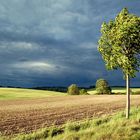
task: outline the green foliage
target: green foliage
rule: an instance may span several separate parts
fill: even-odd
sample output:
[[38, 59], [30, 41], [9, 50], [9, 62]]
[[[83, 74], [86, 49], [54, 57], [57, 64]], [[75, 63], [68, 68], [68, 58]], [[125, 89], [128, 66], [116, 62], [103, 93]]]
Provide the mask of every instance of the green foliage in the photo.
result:
[[77, 85], [75, 84], [73, 84], [69, 86], [68, 89], [68, 94], [71, 95], [79, 95], [79, 90]]
[[86, 89], [81, 89], [80, 91], [80, 95], [90, 95], [88, 94]]
[[66, 124], [65, 131], [70, 132], [74, 131], [74, 132], [78, 131], [76, 132], [80, 131], [80, 126], [81, 128], [80, 123], [72, 123], [70, 122]]
[[49, 132], [49, 136], [52, 137], [56, 136], [63, 133], [64, 131], [62, 128], [53, 126], [50, 130]]
[[9, 138], [7, 139], [16, 140], [33, 140], [42, 139], [43, 138], [44, 139], [49, 137], [49, 132], [51, 132], [52, 128], [48, 129], [49, 128], [45, 128], [39, 131], [35, 132], [34, 132], [28, 135], [19, 135], [16, 137], [12, 139], [13, 138]]
[[111, 89], [107, 81], [103, 79], [98, 79], [96, 82], [96, 88], [97, 94], [111, 94]]
[[107, 23], [104, 22], [101, 27], [101, 33], [102, 35], [100, 39], [99, 40], [99, 45], [98, 49], [102, 56], [106, 64], [107, 69], [116, 69], [121, 68], [124, 74], [125, 77], [126, 73], [128, 75], [131, 77], [135, 77], [136, 72], [137, 72], [140, 65], [139, 57], [140, 53], [140, 17], [136, 16], [137, 15], [130, 14], [126, 8], [124, 8], [117, 16], [115, 19]]

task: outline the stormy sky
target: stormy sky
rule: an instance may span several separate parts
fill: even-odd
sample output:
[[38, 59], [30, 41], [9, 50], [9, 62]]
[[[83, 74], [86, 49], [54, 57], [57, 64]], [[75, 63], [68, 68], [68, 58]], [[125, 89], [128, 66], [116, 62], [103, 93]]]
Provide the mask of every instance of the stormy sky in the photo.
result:
[[[108, 71], [106, 70], [101, 56], [97, 50], [98, 44], [98, 40], [100, 36], [100, 28], [103, 21], [108, 21], [114, 18], [120, 12], [122, 8], [127, 7], [130, 12], [140, 16], [140, 0], [0, 0], [0, 85], [7, 86], [33, 87], [38, 86], [67, 86], [73, 83], [77, 84], [80, 86], [85, 86], [94, 85], [96, 80], [99, 78], [105, 78], [112, 85], [125, 85], [121, 71]], [[140, 74], [137, 74], [137, 78], [132, 80], [132, 86], [140, 86]]]

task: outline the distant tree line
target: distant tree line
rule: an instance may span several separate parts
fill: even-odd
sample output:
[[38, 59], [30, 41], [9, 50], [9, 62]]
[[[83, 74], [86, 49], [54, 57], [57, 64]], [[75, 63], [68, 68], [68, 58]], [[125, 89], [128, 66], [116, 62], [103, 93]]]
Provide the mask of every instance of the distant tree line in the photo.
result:
[[[49, 87], [45, 86], [47, 87], [33, 87], [32, 89], [42, 90], [46, 90], [53, 91], [62, 92], [66, 93], [68, 91], [68, 87], [62, 87], [56, 86], [58, 87], [51, 86], [53, 87]], [[88, 87], [78, 87], [78, 89], [83, 89], [87, 90], [95, 88], [95, 86], [90, 86]]]
[[36, 87], [33, 89], [42, 90], [47, 90], [51, 91], [64, 92], [64, 93], [67, 92], [67, 87]]
[[[97, 93], [95, 94], [112, 94], [111, 89], [111, 88], [108, 83], [105, 79], [99, 79], [96, 81], [96, 85], [95, 89], [96, 87], [96, 91]], [[75, 84], [73, 84], [69, 86], [67, 92], [69, 95], [88, 95], [87, 89], [81, 88], [83, 89], [77, 88], [79, 87]]]

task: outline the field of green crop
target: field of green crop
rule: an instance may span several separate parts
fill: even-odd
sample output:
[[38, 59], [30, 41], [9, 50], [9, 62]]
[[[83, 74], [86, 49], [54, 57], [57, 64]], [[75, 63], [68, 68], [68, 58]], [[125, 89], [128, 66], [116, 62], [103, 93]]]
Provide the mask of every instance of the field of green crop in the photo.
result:
[[[112, 93], [119, 94], [125, 94], [126, 93], [126, 89], [124, 88], [117, 87], [113, 87], [112, 89]], [[139, 93], [140, 95], [140, 88], [132, 88], [130, 89], [132, 94], [138, 94]], [[89, 94], [93, 94], [93, 95], [97, 93], [96, 90], [97, 89], [93, 89], [88, 91]]]
[[51, 91], [39, 90], [26, 89], [12, 88], [0, 88], [0, 100], [8, 100], [19, 99], [34, 98], [40, 98], [54, 96], [65, 96], [66, 94], [64, 93]]
[[13, 138], [15, 140], [33, 140], [37, 139], [46, 140], [44, 139], [51, 140], [139, 140], [140, 136], [140, 108], [133, 108], [131, 116], [129, 120], [125, 119], [124, 112], [120, 112], [115, 115], [110, 116], [106, 116], [96, 119], [91, 120], [93, 119], [88, 120], [88, 119], [83, 121], [70, 123], [70, 122], [64, 125], [59, 127], [53, 126], [49, 128], [45, 128], [33, 133], [24, 135], [22, 134], [19, 135]]
[[[65, 96], [68, 94], [64, 93], [52, 91], [42, 90], [25, 89], [15, 88], [0, 88], [0, 100], [8, 100], [19, 99], [34, 98], [41, 98], [55, 96]], [[112, 91], [113, 93], [118, 94], [124, 94], [126, 90], [125, 88], [113, 88]], [[140, 88], [131, 88], [132, 94], [138, 93], [140, 92]], [[96, 90], [94, 89], [90, 90], [87, 92], [92, 95], [95, 94], [96, 94]]]

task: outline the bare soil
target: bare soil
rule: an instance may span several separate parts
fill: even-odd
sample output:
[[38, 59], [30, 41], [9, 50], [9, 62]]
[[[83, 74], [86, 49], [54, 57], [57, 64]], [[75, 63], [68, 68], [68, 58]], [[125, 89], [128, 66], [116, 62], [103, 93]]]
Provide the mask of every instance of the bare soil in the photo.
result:
[[[41, 128], [46, 127], [53, 125], [61, 125], [69, 121], [78, 121], [83, 119], [95, 117], [99, 117], [103, 115], [110, 114], [114, 113], [120, 110], [125, 109], [125, 104], [126, 96], [124, 95], [88, 95], [86, 96], [71, 96], [53, 97], [49, 97], [41, 99], [32, 99], [0, 101], [0, 132], [4, 135], [11, 135], [19, 133], [29, 133]], [[131, 104], [132, 106], [136, 106], [140, 105], [140, 95], [134, 95], [132, 96], [131, 97]]]

